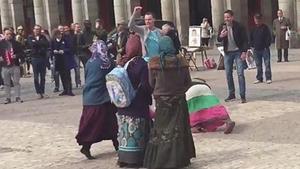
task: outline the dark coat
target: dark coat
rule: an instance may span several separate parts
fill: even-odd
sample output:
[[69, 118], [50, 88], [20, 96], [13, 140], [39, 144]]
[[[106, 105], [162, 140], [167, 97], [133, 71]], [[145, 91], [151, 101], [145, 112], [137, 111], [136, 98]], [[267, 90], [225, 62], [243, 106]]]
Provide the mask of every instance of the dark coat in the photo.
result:
[[184, 93], [187, 91], [191, 84], [191, 79], [189, 71], [189, 67], [188, 63], [184, 57], [178, 56], [176, 57], [166, 57], [165, 65], [163, 69], [161, 67], [160, 61], [160, 57], [154, 57], [150, 60], [149, 65], [150, 70], [149, 71], [149, 82], [152, 88], [154, 88], [153, 95], [156, 96], [172, 96], [177, 95], [181, 96], [186, 94]]
[[250, 35], [250, 47], [254, 47], [255, 50], [263, 50], [267, 48], [271, 45], [271, 42], [272, 38], [271, 33], [267, 25], [263, 24], [259, 26], [257, 26], [251, 30]]
[[42, 35], [41, 34], [39, 40], [37, 40], [34, 36], [30, 35], [28, 38], [27, 43], [27, 47], [31, 50], [31, 54], [30, 56], [34, 58], [46, 58], [47, 56], [48, 49], [49, 47], [49, 43], [46, 37]]
[[[67, 39], [63, 38], [62, 37], [61, 41], [52, 40], [51, 43], [51, 56], [54, 56], [55, 62], [55, 70], [58, 71], [69, 70], [74, 68], [77, 66], [75, 61], [71, 46], [71, 44]], [[63, 50], [64, 52], [64, 54], [54, 54], [53, 50]]]
[[[235, 21], [233, 21], [232, 32], [233, 30], [233, 36], [237, 46], [241, 52], [246, 52], [248, 49], [248, 35], [244, 26], [241, 24]], [[219, 26], [218, 36], [217, 39], [219, 42], [223, 42], [224, 47], [224, 51], [226, 54], [228, 47], [228, 37], [221, 38], [220, 36], [221, 32], [223, 29], [224, 23]]]
[[128, 66], [127, 70], [129, 78], [134, 88], [137, 89], [137, 93], [135, 98], [132, 101], [131, 105], [125, 108], [118, 108], [118, 113], [122, 115], [126, 115], [128, 116], [140, 118], [141, 117], [145, 118], [149, 118], [149, 107], [152, 103], [152, 99], [151, 95], [152, 93], [152, 89], [149, 84], [148, 79], [148, 69], [147, 62], [141, 57], [137, 57], [131, 61]]
[[291, 24], [288, 18], [283, 17], [282, 21], [278, 21], [280, 20], [278, 18], [273, 21], [273, 29], [275, 36], [275, 41], [277, 50], [278, 49], [287, 49], [289, 46], [289, 42], [290, 41], [286, 40], [286, 34], [287, 28], [283, 29], [281, 29], [282, 26], [291, 28]]
[[1, 40], [0, 43], [0, 57], [2, 57], [1, 65], [6, 67], [7, 66], [18, 66], [20, 65], [20, 61], [23, 62], [24, 62], [24, 54], [22, 46], [20, 43], [14, 40], [11, 40], [12, 47], [14, 54], [17, 57], [13, 59], [12, 60], [12, 64], [8, 65], [5, 56], [5, 51], [9, 48], [8, 43], [6, 40]]

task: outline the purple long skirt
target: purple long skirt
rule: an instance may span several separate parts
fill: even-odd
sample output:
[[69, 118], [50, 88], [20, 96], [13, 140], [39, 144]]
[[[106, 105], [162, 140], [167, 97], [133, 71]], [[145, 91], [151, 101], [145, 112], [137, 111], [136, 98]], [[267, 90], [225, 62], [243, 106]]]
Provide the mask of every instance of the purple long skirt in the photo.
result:
[[83, 106], [83, 109], [80, 121], [78, 134], [77, 134], [76, 138], [79, 145], [83, 145], [96, 143], [101, 141], [104, 140], [110, 140], [117, 139], [118, 128], [116, 114], [117, 110], [116, 107], [109, 102], [99, 105], [87, 106]]

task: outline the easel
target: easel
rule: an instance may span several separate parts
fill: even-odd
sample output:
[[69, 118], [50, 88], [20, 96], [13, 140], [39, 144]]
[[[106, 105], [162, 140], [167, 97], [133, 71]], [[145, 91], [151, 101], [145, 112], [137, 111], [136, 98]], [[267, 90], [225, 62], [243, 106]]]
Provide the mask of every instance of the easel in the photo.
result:
[[[181, 47], [181, 51], [183, 55], [186, 59], [188, 62], [190, 66], [190, 69], [193, 70], [192, 68], [193, 67], [198, 71], [199, 71], [199, 67], [197, 66], [196, 59], [196, 53], [199, 52], [200, 52], [202, 64], [203, 67], [205, 67], [204, 62], [206, 58], [207, 60], [206, 48], [208, 47], [201, 46], [199, 47]], [[192, 63], [192, 67], [191, 64], [190, 63]]]
[[196, 62], [196, 53], [200, 51], [202, 64], [204, 67], [204, 62], [207, 57], [206, 51], [207, 47], [202, 46], [201, 43], [201, 36], [202, 28], [199, 26], [190, 26], [189, 29], [189, 42], [188, 46], [185, 46], [181, 48], [181, 51], [183, 55], [187, 60], [190, 66], [191, 71], [192, 69], [190, 62], [192, 62], [192, 65], [198, 72], [199, 68]]

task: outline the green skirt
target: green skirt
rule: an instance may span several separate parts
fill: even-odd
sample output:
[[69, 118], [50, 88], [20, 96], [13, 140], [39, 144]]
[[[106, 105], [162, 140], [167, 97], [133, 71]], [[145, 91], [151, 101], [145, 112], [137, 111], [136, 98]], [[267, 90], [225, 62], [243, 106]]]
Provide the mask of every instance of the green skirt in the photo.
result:
[[188, 109], [186, 101], [185, 96], [160, 96], [155, 98], [156, 104], [156, 112], [154, 124], [153, 128], [151, 130], [150, 139], [147, 146], [144, 161], [144, 167], [151, 169], [174, 168], [181, 168], [190, 165], [190, 159], [196, 156], [195, 153], [195, 149], [189, 123], [189, 118]]

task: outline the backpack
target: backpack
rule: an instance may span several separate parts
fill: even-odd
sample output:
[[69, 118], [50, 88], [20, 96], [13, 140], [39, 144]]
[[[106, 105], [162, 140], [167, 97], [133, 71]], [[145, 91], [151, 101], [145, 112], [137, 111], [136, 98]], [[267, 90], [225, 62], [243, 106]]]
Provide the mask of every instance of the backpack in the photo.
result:
[[124, 67], [119, 67], [121, 66], [116, 67], [110, 72], [106, 75], [106, 85], [111, 101], [116, 107], [121, 108], [128, 107], [131, 103], [134, 98], [135, 98], [136, 94], [137, 91], [134, 89], [130, 80], [127, 72], [127, 68], [129, 64], [134, 58], [133, 58], [127, 62]]

